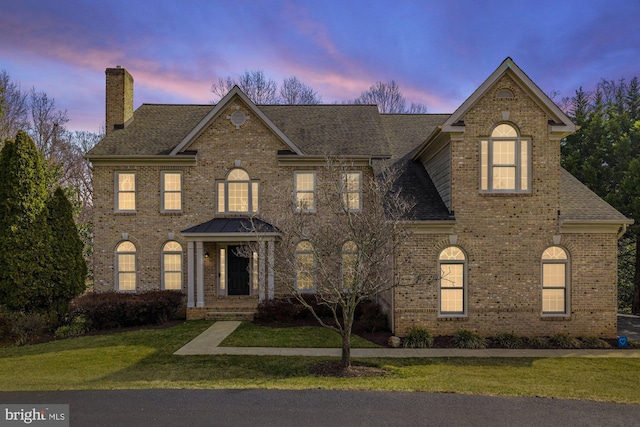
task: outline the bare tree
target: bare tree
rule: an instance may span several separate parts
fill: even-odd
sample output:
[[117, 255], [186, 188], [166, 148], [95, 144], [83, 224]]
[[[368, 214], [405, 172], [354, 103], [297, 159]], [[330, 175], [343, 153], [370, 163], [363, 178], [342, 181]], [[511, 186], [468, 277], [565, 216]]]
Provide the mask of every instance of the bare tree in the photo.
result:
[[274, 104], [278, 102], [277, 93], [277, 85], [275, 81], [266, 77], [262, 70], [246, 71], [236, 79], [231, 78], [230, 76], [224, 79], [220, 78], [212, 84], [211, 91], [218, 98], [216, 102], [223, 97], [236, 85], [256, 104]]
[[34, 87], [30, 92], [29, 102], [31, 117], [30, 135], [34, 141], [38, 149], [47, 160], [57, 163], [63, 161], [66, 148], [62, 146], [66, 143], [62, 136], [66, 132], [65, 125], [69, 121], [66, 110], [57, 110], [55, 104], [55, 99], [51, 98], [44, 92], [37, 92]]
[[29, 128], [29, 121], [28, 94], [22, 91], [17, 83], [11, 80], [7, 72], [3, 69], [0, 73], [0, 110], [2, 110], [0, 117], [0, 146], [5, 139], [14, 138], [19, 130], [25, 130]]
[[[280, 239], [274, 250], [276, 262], [272, 269], [276, 279], [303, 305], [309, 310], [321, 325], [340, 334], [342, 339], [341, 365], [345, 370], [350, 367], [351, 336], [356, 308], [362, 301], [373, 299], [397, 286], [401, 276], [394, 277], [393, 268], [394, 259], [400, 252], [395, 250], [411, 235], [406, 219], [413, 204], [405, 199], [399, 189], [394, 187], [398, 173], [387, 168], [377, 176], [367, 176], [367, 171], [355, 172], [352, 164], [334, 159], [328, 159], [325, 167], [317, 172], [319, 181], [317, 197], [309, 198], [307, 193], [298, 196], [284, 195], [283, 199], [292, 201], [288, 209], [282, 209], [272, 217], [262, 217], [280, 230]], [[305, 297], [315, 299], [315, 306], [330, 310], [332, 319], [328, 320], [320, 316]], [[425, 283], [430, 278], [423, 276], [402, 285], [417, 285]], [[255, 220], [254, 231], [259, 232], [259, 222]], [[258, 249], [249, 247], [245, 250], [255, 251]]]
[[406, 106], [406, 101], [400, 90], [399, 85], [393, 80], [386, 82], [378, 81], [366, 91], [362, 92], [360, 96], [353, 101], [354, 104], [376, 104], [380, 113], [394, 113], [398, 114], [413, 113], [426, 113], [427, 109], [424, 104], [416, 103], [412, 103], [408, 109]]
[[280, 90], [280, 94], [281, 102], [285, 104], [321, 104], [321, 97], [309, 86], [303, 83], [296, 77], [291, 77], [284, 80]]

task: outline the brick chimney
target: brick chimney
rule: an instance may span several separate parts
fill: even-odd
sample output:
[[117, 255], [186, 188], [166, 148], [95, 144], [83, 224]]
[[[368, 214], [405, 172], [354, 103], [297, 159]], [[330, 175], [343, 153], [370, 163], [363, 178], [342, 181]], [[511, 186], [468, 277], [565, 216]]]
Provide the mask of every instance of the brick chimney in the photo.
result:
[[106, 134], [108, 135], [115, 130], [124, 128], [133, 117], [133, 77], [123, 68], [118, 66], [115, 68], [107, 68], [105, 72], [106, 76]]

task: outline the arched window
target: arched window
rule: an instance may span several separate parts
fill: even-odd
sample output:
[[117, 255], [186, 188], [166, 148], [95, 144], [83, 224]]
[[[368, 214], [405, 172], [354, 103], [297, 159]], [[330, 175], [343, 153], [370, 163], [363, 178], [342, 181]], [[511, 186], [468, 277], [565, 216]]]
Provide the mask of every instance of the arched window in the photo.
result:
[[259, 199], [259, 182], [256, 180], [251, 180], [247, 172], [242, 169], [236, 168], [228, 172], [226, 180], [217, 182], [218, 200], [217, 212], [222, 213], [253, 213], [258, 211]]
[[136, 269], [136, 247], [131, 241], [122, 241], [116, 248], [116, 290], [121, 291], [135, 291], [137, 278]]
[[315, 259], [311, 243], [307, 241], [300, 241], [296, 247], [295, 253], [296, 267], [296, 281], [295, 285], [297, 290], [300, 292], [312, 292], [314, 289], [314, 273]]
[[512, 124], [502, 123], [494, 128], [489, 139], [480, 140], [480, 190], [484, 192], [530, 192], [530, 141], [520, 137], [518, 130]]
[[569, 312], [568, 308], [569, 270], [569, 258], [566, 250], [557, 246], [553, 246], [546, 249], [542, 256], [542, 313], [551, 315], [566, 314]]
[[182, 266], [183, 256], [182, 247], [177, 241], [169, 241], [163, 246], [162, 253], [162, 283], [163, 289], [170, 290], [182, 290]]
[[438, 261], [441, 274], [440, 278], [439, 295], [439, 311], [441, 315], [466, 315], [466, 297], [467, 267], [466, 256], [460, 248], [455, 246], [450, 246], [440, 252]]
[[357, 258], [357, 245], [352, 241], [346, 241], [342, 247], [342, 261], [341, 265], [342, 285], [343, 289], [354, 289], [357, 285], [355, 282], [356, 278]]

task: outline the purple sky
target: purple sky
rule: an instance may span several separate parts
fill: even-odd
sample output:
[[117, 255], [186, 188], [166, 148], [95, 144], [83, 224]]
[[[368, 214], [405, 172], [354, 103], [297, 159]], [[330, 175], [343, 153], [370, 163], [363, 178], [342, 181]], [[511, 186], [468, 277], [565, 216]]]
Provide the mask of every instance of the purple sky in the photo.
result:
[[640, 0], [506, 0], [433, 1], [419, 0], [310, 0], [306, 1], [214, 0], [105, 0], [101, 1], [59, 0], [0, 0], [0, 66], [24, 89], [37, 88], [55, 99], [57, 108], [68, 110], [68, 129], [97, 131], [104, 123], [104, 68], [120, 65], [128, 69], [135, 79], [135, 107], [143, 103], [208, 103], [214, 98], [209, 87], [218, 77], [235, 76], [247, 70], [260, 70], [280, 84], [285, 77], [296, 76], [321, 94], [324, 104], [354, 99], [375, 82], [394, 79], [409, 102], [425, 103], [430, 113], [452, 113], [508, 55], [546, 92], [560, 91], [560, 97], [572, 96], [577, 88], [594, 89], [598, 80], [640, 77]]

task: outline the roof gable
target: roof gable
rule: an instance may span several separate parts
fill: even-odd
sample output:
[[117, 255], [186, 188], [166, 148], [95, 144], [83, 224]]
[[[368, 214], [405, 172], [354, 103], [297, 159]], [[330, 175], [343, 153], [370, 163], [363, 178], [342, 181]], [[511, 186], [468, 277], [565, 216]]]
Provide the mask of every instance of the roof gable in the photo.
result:
[[253, 102], [252, 102], [236, 84], [231, 91], [212, 108], [209, 112], [181, 141], [169, 154], [175, 155], [182, 151], [186, 150], [197, 138], [214, 120], [220, 116], [225, 109], [235, 97], [239, 97], [255, 115], [259, 117], [292, 151], [299, 155], [304, 154]]
[[459, 132], [463, 129], [458, 124], [464, 116], [488, 91], [491, 87], [508, 72], [513, 79], [552, 119], [554, 123], [551, 126], [551, 133], [561, 133], [565, 136], [576, 131], [576, 126], [562, 110], [515, 64], [515, 62], [508, 56], [500, 65], [452, 115], [446, 120], [442, 126], [442, 131], [447, 132]]

